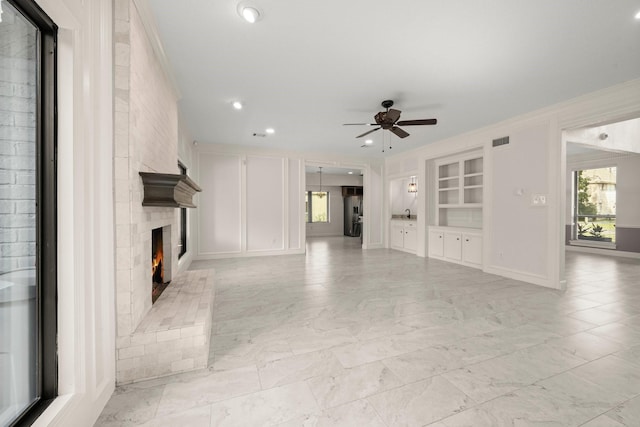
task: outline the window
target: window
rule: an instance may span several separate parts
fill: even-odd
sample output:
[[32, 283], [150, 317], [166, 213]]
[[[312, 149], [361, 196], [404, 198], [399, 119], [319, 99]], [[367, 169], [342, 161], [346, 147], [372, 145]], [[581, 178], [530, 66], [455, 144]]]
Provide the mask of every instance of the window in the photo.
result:
[[0, 16], [0, 138], [0, 296], [0, 419], [0, 425], [30, 424], [57, 395], [56, 302], [56, 192], [55, 137], [56, 128], [55, 105], [56, 26], [32, 0], [0, 0], [3, 12]]
[[[180, 259], [187, 251], [187, 208], [180, 208], [180, 240], [178, 258]], [[182, 175], [187, 175], [187, 169], [182, 163], [178, 162], [178, 166], [179, 170]]]
[[307, 191], [305, 199], [305, 212], [306, 222], [313, 223], [329, 222], [329, 192], [321, 192]]
[[617, 171], [616, 167], [606, 167], [604, 168], [578, 170], [574, 172], [574, 209], [573, 220], [574, 226], [573, 239], [583, 241], [583, 243], [596, 242], [595, 245], [602, 245], [602, 243], [615, 243], [616, 207], [616, 177]]

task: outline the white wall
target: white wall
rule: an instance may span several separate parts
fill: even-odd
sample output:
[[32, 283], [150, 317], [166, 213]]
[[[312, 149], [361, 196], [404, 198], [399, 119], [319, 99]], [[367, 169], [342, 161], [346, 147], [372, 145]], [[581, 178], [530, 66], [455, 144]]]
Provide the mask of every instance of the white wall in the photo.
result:
[[391, 180], [390, 185], [391, 211], [391, 215], [406, 215], [405, 209], [410, 209], [411, 215], [413, 216], [418, 214], [418, 199], [422, 189], [417, 181], [417, 177], [414, 181], [418, 184], [418, 193], [409, 193], [408, 189], [409, 187], [409, 183], [412, 182], [412, 178], [398, 178]]
[[[392, 177], [414, 173], [416, 158], [420, 167], [418, 179], [424, 182], [428, 168], [421, 166], [429, 164], [430, 160], [480, 148], [484, 150], [484, 183], [483, 228], [484, 271], [555, 288], [562, 288], [564, 284], [564, 227], [566, 212], [565, 149], [562, 137], [562, 129], [574, 129], [590, 125], [640, 116], [640, 79], [609, 88], [517, 117], [388, 158], [385, 165]], [[419, 244], [427, 241], [426, 228], [431, 219], [418, 215]], [[535, 193], [546, 194], [547, 207], [532, 207], [531, 196]], [[510, 135], [510, 145], [492, 149], [491, 140]], [[428, 213], [432, 211], [430, 205], [419, 209]], [[520, 197], [516, 190], [523, 190]]]
[[236, 149], [226, 150], [215, 146], [200, 144], [197, 149], [198, 153], [197, 159], [199, 175], [197, 181], [204, 191], [199, 195], [198, 222], [199, 236], [197, 258], [202, 259], [235, 256], [247, 256], [298, 253], [302, 251], [304, 209], [301, 189], [303, 188], [302, 159], [276, 154], [249, 153]]
[[113, 97], [112, 1], [79, 2], [74, 0], [38, 0], [39, 4], [59, 27], [58, 42], [58, 323], [58, 343], [59, 395], [34, 424], [38, 426], [91, 426], [114, 391], [115, 373], [115, 328], [113, 158]]

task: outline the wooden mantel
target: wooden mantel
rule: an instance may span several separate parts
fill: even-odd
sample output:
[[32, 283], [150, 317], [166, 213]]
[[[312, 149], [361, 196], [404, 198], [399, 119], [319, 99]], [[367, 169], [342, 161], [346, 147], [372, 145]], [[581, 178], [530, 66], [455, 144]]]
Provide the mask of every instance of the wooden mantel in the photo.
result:
[[195, 208], [196, 206], [192, 199], [194, 194], [203, 190], [192, 180], [188, 176], [180, 174], [171, 174], [144, 172], [139, 172], [144, 185], [144, 197], [142, 203], [143, 206], [185, 208]]

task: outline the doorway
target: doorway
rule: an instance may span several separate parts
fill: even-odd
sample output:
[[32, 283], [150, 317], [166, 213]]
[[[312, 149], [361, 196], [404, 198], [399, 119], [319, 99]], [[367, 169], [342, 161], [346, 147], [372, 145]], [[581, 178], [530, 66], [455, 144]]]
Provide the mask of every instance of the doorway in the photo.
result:
[[615, 283], [616, 268], [606, 268], [600, 274], [587, 268], [596, 259], [606, 260], [613, 265], [622, 264], [628, 270], [633, 264], [640, 273], [640, 215], [640, 118], [635, 118], [563, 131], [563, 141], [566, 145], [565, 203], [565, 241], [563, 253], [565, 257], [565, 274], [569, 287], [579, 277], [585, 277], [580, 271], [591, 271], [586, 275], [604, 280], [603, 274], [609, 276], [607, 282]]
[[340, 238], [349, 242], [348, 247], [361, 249], [363, 241], [364, 201], [364, 175], [362, 167], [336, 167], [321, 165], [307, 164], [305, 168], [306, 180], [305, 196], [305, 224], [307, 241], [330, 238]]

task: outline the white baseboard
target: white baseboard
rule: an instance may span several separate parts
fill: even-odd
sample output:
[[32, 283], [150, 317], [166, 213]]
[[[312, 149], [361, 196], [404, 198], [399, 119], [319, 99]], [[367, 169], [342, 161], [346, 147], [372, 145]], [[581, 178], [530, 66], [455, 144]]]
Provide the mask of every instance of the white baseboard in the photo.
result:
[[484, 272], [501, 276], [516, 280], [517, 280], [553, 289], [562, 289], [562, 283], [553, 281], [546, 277], [525, 272], [494, 266], [485, 266], [483, 270]]
[[254, 257], [269, 256], [292, 255], [305, 254], [305, 248], [301, 249], [297, 249], [274, 251], [263, 251], [245, 252], [223, 253], [208, 253], [200, 254], [194, 257], [194, 261], [201, 260], [213, 260], [217, 259], [238, 258]]

